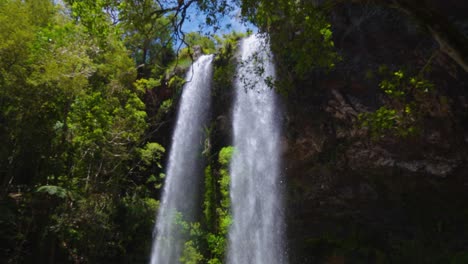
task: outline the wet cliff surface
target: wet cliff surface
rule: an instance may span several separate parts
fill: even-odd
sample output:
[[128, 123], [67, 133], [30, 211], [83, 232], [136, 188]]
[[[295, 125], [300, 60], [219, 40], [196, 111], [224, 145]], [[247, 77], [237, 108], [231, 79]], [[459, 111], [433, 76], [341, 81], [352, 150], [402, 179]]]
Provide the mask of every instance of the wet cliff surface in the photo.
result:
[[[410, 17], [399, 10], [369, 5], [350, 5], [335, 8], [331, 17], [334, 39], [342, 60], [331, 73], [319, 72], [296, 84], [296, 91], [286, 99], [284, 147], [284, 174], [287, 180], [287, 206], [289, 249], [290, 263], [468, 263], [468, 210], [464, 204], [468, 197], [468, 97], [468, 74], [445, 54], [441, 52], [433, 36]], [[373, 74], [384, 64], [394, 70], [404, 67], [408, 69], [423, 69], [429, 62], [431, 69], [428, 76], [437, 91], [438, 100], [430, 101], [435, 110], [423, 115], [419, 132], [410, 136], [380, 135], [372, 138], [368, 129], [359, 125], [360, 114], [374, 111], [386, 103], [386, 96], [379, 87], [380, 79]], [[455, 6], [434, 1], [439, 10], [466, 35], [468, 5], [459, 3]]]

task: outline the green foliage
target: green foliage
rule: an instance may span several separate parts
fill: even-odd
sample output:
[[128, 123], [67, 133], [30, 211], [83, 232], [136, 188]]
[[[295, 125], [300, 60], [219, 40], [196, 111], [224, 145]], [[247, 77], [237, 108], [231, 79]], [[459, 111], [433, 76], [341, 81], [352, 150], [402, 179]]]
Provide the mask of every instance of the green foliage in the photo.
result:
[[[189, 263], [197, 263], [203, 260], [203, 263], [222, 263], [226, 247], [226, 239], [229, 228], [232, 222], [230, 211], [229, 184], [230, 180], [228, 168], [234, 149], [231, 145], [221, 149], [218, 156], [218, 170], [214, 170], [212, 164], [205, 168], [205, 186], [203, 205], [203, 220], [204, 226], [203, 230], [198, 223], [189, 224], [185, 222], [182, 226], [182, 230], [190, 230], [190, 240], [186, 243], [185, 248], [184, 256], [183, 260]], [[201, 256], [204, 254], [203, 259]]]
[[130, 194], [130, 193], [124, 197], [121, 202], [117, 204], [117, 209], [115, 219], [117, 224], [116, 228], [119, 235], [116, 237], [120, 240], [116, 241], [121, 249], [121, 257], [124, 263], [142, 263], [147, 261], [148, 250], [151, 246], [152, 240], [144, 235], [149, 231], [153, 229], [155, 221], [154, 217], [159, 207], [159, 201], [148, 197], [144, 197], [140, 194], [136, 193]]
[[45, 185], [40, 187], [35, 191], [42, 193], [46, 193], [52, 196], [55, 196], [63, 199], [69, 196], [70, 196], [70, 194], [66, 189], [59, 186], [47, 185]]
[[150, 78], [149, 79], [141, 78], [142, 79], [138, 79], [135, 83], [135, 88], [142, 94], [146, 93], [145, 92], [161, 85], [161, 81], [156, 79]]
[[219, 207], [216, 208], [217, 222], [216, 232], [207, 234], [208, 248], [212, 255], [212, 263], [217, 263], [217, 261], [224, 259], [224, 254], [226, 247], [226, 239], [230, 225], [231, 225], [232, 221], [230, 210], [230, 203], [229, 188], [230, 184], [229, 167], [230, 162], [234, 151], [234, 147], [228, 146], [221, 149], [219, 153], [218, 160], [220, 167], [219, 171], [220, 177], [218, 181], [219, 195], [220, 195], [219, 202]]
[[218, 47], [219, 47], [214, 60], [214, 73], [213, 73], [214, 91], [215, 93], [222, 90], [231, 89], [233, 81], [236, 70], [236, 64], [234, 60], [239, 40], [246, 35], [240, 33], [234, 32], [230, 34], [226, 34], [221, 37], [215, 36], [217, 43]]
[[221, 217], [220, 224], [220, 229], [224, 232], [226, 232], [228, 227], [229, 227], [230, 221], [229, 214], [228, 210], [230, 206], [229, 191], [230, 177], [228, 173], [228, 168], [224, 168], [220, 170], [221, 178], [219, 181], [221, 197], [221, 202], [220, 200], [221, 208], [217, 208], [217, 212], [220, 217]]
[[[146, 262], [151, 237], [147, 235], [154, 223], [157, 201], [148, 198], [156, 187], [146, 183], [155, 174], [152, 165], [161, 167], [160, 161], [164, 150], [157, 142], [146, 142], [147, 116], [144, 103], [140, 98], [146, 90], [158, 85], [157, 78], [148, 77], [136, 84], [137, 68], [126, 47], [117, 25], [113, 25], [106, 8], [115, 8], [107, 1], [71, 1], [71, 13], [47, 0], [16, 1], [17, 0], [0, 1], [0, 117], [2, 123], [0, 130], [0, 173], [2, 177], [0, 199], [10, 195], [21, 198], [7, 210], [12, 218], [7, 221], [13, 223], [6, 248], [0, 251], [2, 261], [4, 252], [9, 252], [6, 259], [12, 263], [20, 263], [29, 251], [38, 262], [114, 263], [119, 259], [129, 263]], [[50, 258], [39, 252], [49, 252], [52, 248], [55, 253]], [[3, 213], [5, 207], [2, 202], [0, 209]], [[134, 219], [127, 223], [125, 219]]]
[[201, 35], [200, 33], [196, 32], [191, 32], [185, 35], [185, 40], [188, 45], [189, 49], [194, 47], [195, 46], [199, 46], [202, 48], [202, 52], [205, 54], [211, 54], [215, 52], [215, 44], [214, 40], [210, 37], [205, 35]]
[[375, 140], [386, 135], [391, 135], [399, 137], [406, 137], [416, 135], [421, 130], [422, 120], [427, 115], [434, 114], [435, 108], [446, 109], [445, 103], [437, 97], [434, 85], [421, 75], [412, 76], [404, 72], [403, 70], [389, 71], [387, 67], [381, 66], [379, 69], [379, 73], [383, 78], [379, 85], [380, 88], [388, 98], [385, 105], [373, 112], [361, 114], [359, 118], [361, 126], [368, 128], [371, 135]]
[[203, 204], [203, 213], [204, 219], [209, 226], [211, 226], [214, 222], [214, 215], [213, 215], [215, 204], [215, 190], [216, 192], [214, 180], [211, 169], [212, 170], [211, 166], [207, 166], [205, 169], [204, 174], [205, 184], [204, 186], [205, 190]]
[[140, 161], [141, 164], [137, 167], [143, 172], [151, 173], [147, 179], [145, 184], [149, 184], [153, 185], [155, 189], [160, 189], [165, 178], [165, 174], [161, 173], [157, 174], [157, 172], [162, 170], [162, 166], [161, 162], [162, 156], [165, 152], [165, 149], [159, 144], [155, 142], [149, 142], [142, 148], [138, 148], [137, 151], [139, 154], [141, 160]]
[[150, 0], [126, 0], [120, 1], [117, 7], [121, 28], [124, 32], [126, 46], [131, 50], [132, 54], [136, 61], [136, 65], [142, 65], [142, 77], [148, 77], [152, 74], [156, 76], [161, 75], [168, 64], [174, 57], [174, 51], [172, 50], [171, 23], [170, 17], [159, 15], [157, 14], [161, 8], [157, 2]]
[[173, 99], [166, 99], [168, 100], [164, 100], [161, 104], [156, 115], [156, 119], [158, 120], [162, 120], [162, 118], [170, 112], [173, 108]]
[[315, 69], [332, 69], [340, 58], [336, 52], [332, 38], [331, 26], [327, 20], [326, 15], [318, 5], [310, 1], [301, 1], [297, 2], [288, 0], [246, 0], [241, 2], [242, 15], [259, 27], [261, 31], [269, 34], [271, 48], [277, 62], [278, 81], [275, 83], [275, 87], [284, 94], [288, 93], [292, 86], [292, 82], [306, 78]]
[[389, 109], [384, 106], [374, 112], [368, 113], [360, 114], [359, 119], [363, 127], [369, 128], [372, 137], [375, 139], [387, 134], [392, 134], [398, 136], [404, 137], [416, 134], [416, 127], [412, 126], [410, 122], [412, 121], [409, 116], [411, 113], [409, 106], [408, 106], [406, 115], [404, 117], [394, 109]]
[[[193, 63], [193, 50], [194, 46], [200, 46], [202, 53], [206, 54], [215, 53], [215, 43], [213, 39], [207, 36], [202, 35], [196, 32], [190, 32], [185, 35], [185, 41], [188, 46], [180, 50], [177, 56], [177, 58], [168, 65], [165, 75], [166, 75], [166, 79], [169, 79], [169, 83], [171, 82], [172, 78], [177, 77], [182, 79], [181, 76], [186, 74], [186, 72]], [[170, 83], [168, 87], [172, 87]]]
[[175, 85], [171, 85], [172, 78], [177, 77], [182, 79], [180, 76], [185, 73], [191, 65], [193, 61], [192, 55], [194, 46], [200, 46], [205, 54], [216, 53], [214, 65], [214, 77], [215, 87], [219, 87], [219, 83], [229, 87], [231, 86], [232, 77], [235, 71], [235, 66], [232, 62], [231, 58], [233, 57], [237, 41], [244, 35], [234, 32], [230, 34], [223, 35], [223, 37], [215, 36], [213, 39], [196, 32], [187, 33], [185, 40], [189, 46], [180, 50], [176, 60], [169, 64], [166, 76], [172, 76], [165, 78], [169, 79], [169, 87], [173, 87]]
[[[434, 89], [434, 85], [427, 80], [419, 76], [410, 77], [406, 77], [404, 72], [402, 70], [398, 70], [382, 81], [379, 86], [388, 96], [397, 99], [402, 100], [404, 96], [406, 96], [414, 90], [419, 92], [428, 93]], [[381, 68], [381, 71], [385, 72], [385, 68]]]
[[180, 263], [189, 264], [194, 264], [203, 263], [204, 257], [201, 252], [203, 241], [203, 237], [204, 233], [199, 223], [197, 222], [188, 222], [184, 220], [184, 216], [179, 212], [175, 213], [173, 222], [179, 232], [181, 236], [188, 238], [183, 247], [182, 254], [179, 259]]
[[99, 41], [101, 45], [105, 45], [105, 40], [109, 34], [113, 34], [112, 30], [113, 28], [108, 26], [111, 22], [107, 14], [103, 11], [112, 7], [109, 1], [101, 0], [93, 1], [95, 0], [69, 0], [65, 2], [70, 4], [72, 12], [72, 16], [78, 20], [85, 26], [87, 32], [91, 35], [96, 36]]
[[182, 55], [178, 57], [178, 59], [170, 63], [166, 72], [166, 76], [168, 76], [174, 73], [178, 74], [179, 75], [185, 74], [193, 62], [192, 58], [189, 57], [188, 54], [182, 54]]
[[168, 88], [175, 91], [175, 94], [179, 94], [182, 88], [185, 83], [185, 79], [182, 78], [177, 75], [175, 75], [171, 77], [168, 82]]
[[188, 240], [184, 245], [184, 248], [182, 254], [180, 258], [180, 262], [186, 264], [196, 264], [203, 263], [202, 260], [203, 260], [203, 256], [197, 249], [192, 240]]
[[143, 164], [148, 165], [152, 165], [150, 164], [156, 163], [158, 167], [162, 167], [160, 163], [159, 163], [162, 157], [162, 154], [165, 153], [165, 149], [159, 144], [155, 142], [150, 142], [146, 143], [145, 147], [141, 149], [139, 149], [140, 156], [143, 163]]

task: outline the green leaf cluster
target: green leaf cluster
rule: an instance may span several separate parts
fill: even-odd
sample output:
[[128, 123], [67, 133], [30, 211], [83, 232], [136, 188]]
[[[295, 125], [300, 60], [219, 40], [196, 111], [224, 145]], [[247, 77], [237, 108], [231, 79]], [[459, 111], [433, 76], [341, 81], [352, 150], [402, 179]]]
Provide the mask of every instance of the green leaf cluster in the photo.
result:
[[163, 165], [159, 164], [160, 159], [161, 160], [162, 156], [165, 152], [165, 149], [159, 144], [155, 142], [147, 142], [144, 148], [139, 149], [139, 153], [141, 158], [142, 163], [145, 165], [157, 164], [160, 168]]
[[69, 194], [69, 193], [65, 188], [58, 186], [49, 185], [45, 185], [40, 187], [35, 191], [39, 192], [46, 193], [52, 196], [55, 196], [63, 199], [70, 195]]
[[435, 106], [443, 103], [438, 97], [434, 85], [426, 79], [420, 74], [414, 76], [407, 73], [403, 70], [391, 71], [385, 66], [381, 66], [378, 70], [383, 79], [380, 83], [379, 87], [387, 97], [385, 104], [374, 112], [361, 114], [359, 118], [361, 126], [368, 128], [371, 135], [374, 139], [380, 138], [386, 135], [391, 135], [399, 137], [404, 137], [413, 136], [419, 133], [422, 125], [423, 117], [433, 114]]
[[[385, 135], [391, 134], [396, 136], [405, 137], [413, 135], [417, 132], [417, 128], [407, 121], [397, 110], [388, 108], [384, 106], [376, 110], [375, 112], [362, 114], [358, 117], [363, 127], [367, 127], [370, 131], [372, 138], [377, 139]], [[407, 114], [410, 114], [410, 109], [408, 106], [408, 110]]]

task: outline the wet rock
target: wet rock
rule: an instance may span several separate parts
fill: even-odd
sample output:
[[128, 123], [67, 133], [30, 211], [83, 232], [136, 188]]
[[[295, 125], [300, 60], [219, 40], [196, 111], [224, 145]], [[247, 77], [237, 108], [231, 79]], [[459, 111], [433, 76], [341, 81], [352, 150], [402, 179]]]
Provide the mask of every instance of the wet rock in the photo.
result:
[[203, 55], [203, 50], [201, 46], [197, 45], [196, 45], [192, 47], [193, 51], [193, 59], [196, 60], [201, 56]]
[[445, 177], [453, 171], [453, 169], [457, 166], [454, 164], [445, 163], [441, 163], [433, 164], [430, 163], [426, 165], [425, 170], [429, 173], [436, 176]]
[[289, 149], [289, 153], [294, 155], [298, 160], [309, 160], [315, 156], [323, 150], [326, 137], [318, 131], [310, 127], [303, 128], [303, 133], [292, 141], [287, 144]]
[[334, 98], [329, 101], [327, 106], [325, 110], [330, 113], [337, 119], [347, 121], [352, 121], [357, 119], [358, 113], [345, 99], [341, 93], [337, 90], [332, 88], [331, 92], [334, 97]]
[[387, 150], [379, 146], [366, 147], [364, 144], [358, 142], [348, 149], [346, 153], [347, 160], [350, 167], [356, 170], [364, 168], [368, 168], [391, 167], [395, 165], [395, 161], [391, 153]]
[[420, 172], [425, 166], [425, 164], [423, 162], [419, 161], [400, 161], [402, 162], [398, 162], [397, 166], [403, 169], [405, 169], [411, 172]]

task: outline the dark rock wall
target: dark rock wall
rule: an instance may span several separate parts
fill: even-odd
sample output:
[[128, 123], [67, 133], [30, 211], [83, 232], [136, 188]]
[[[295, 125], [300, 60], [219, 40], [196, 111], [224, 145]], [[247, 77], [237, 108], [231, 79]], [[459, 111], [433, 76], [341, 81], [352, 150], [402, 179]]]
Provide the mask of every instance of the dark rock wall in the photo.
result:
[[[343, 60], [331, 74], [316, 73], [296, 85], [296, 92], [286, 100], [284, 171], [288, 182], [287, 209], [289, 252], [291, 263], [468, 263], [468, 210], [465, 204], [468, 199], [468, 121], [467, 116], [468, 74], [447, 56], [439, 52], [437, 42], [415, 21], [400, 11], [377, 6], [349, 4], [335, 9], [331, 17], [335, 41]], [[395, 70], [404, 67], [418, 70], [424, 66], [433, 55], [430, 77], [439, 94], [449, 100], [449, 109], [425, 118], [421, 136], [407, 138], [385, 137], [379, 140], [370, 140], [366, 131], [355, 124], [359, 113], [375, 110], [384, 103], [377, 78], [368, 78], [382, 63]], [[434, 1], [452, 22], [465, 29], [467, 22], [468, 4], [461, 1]]]

